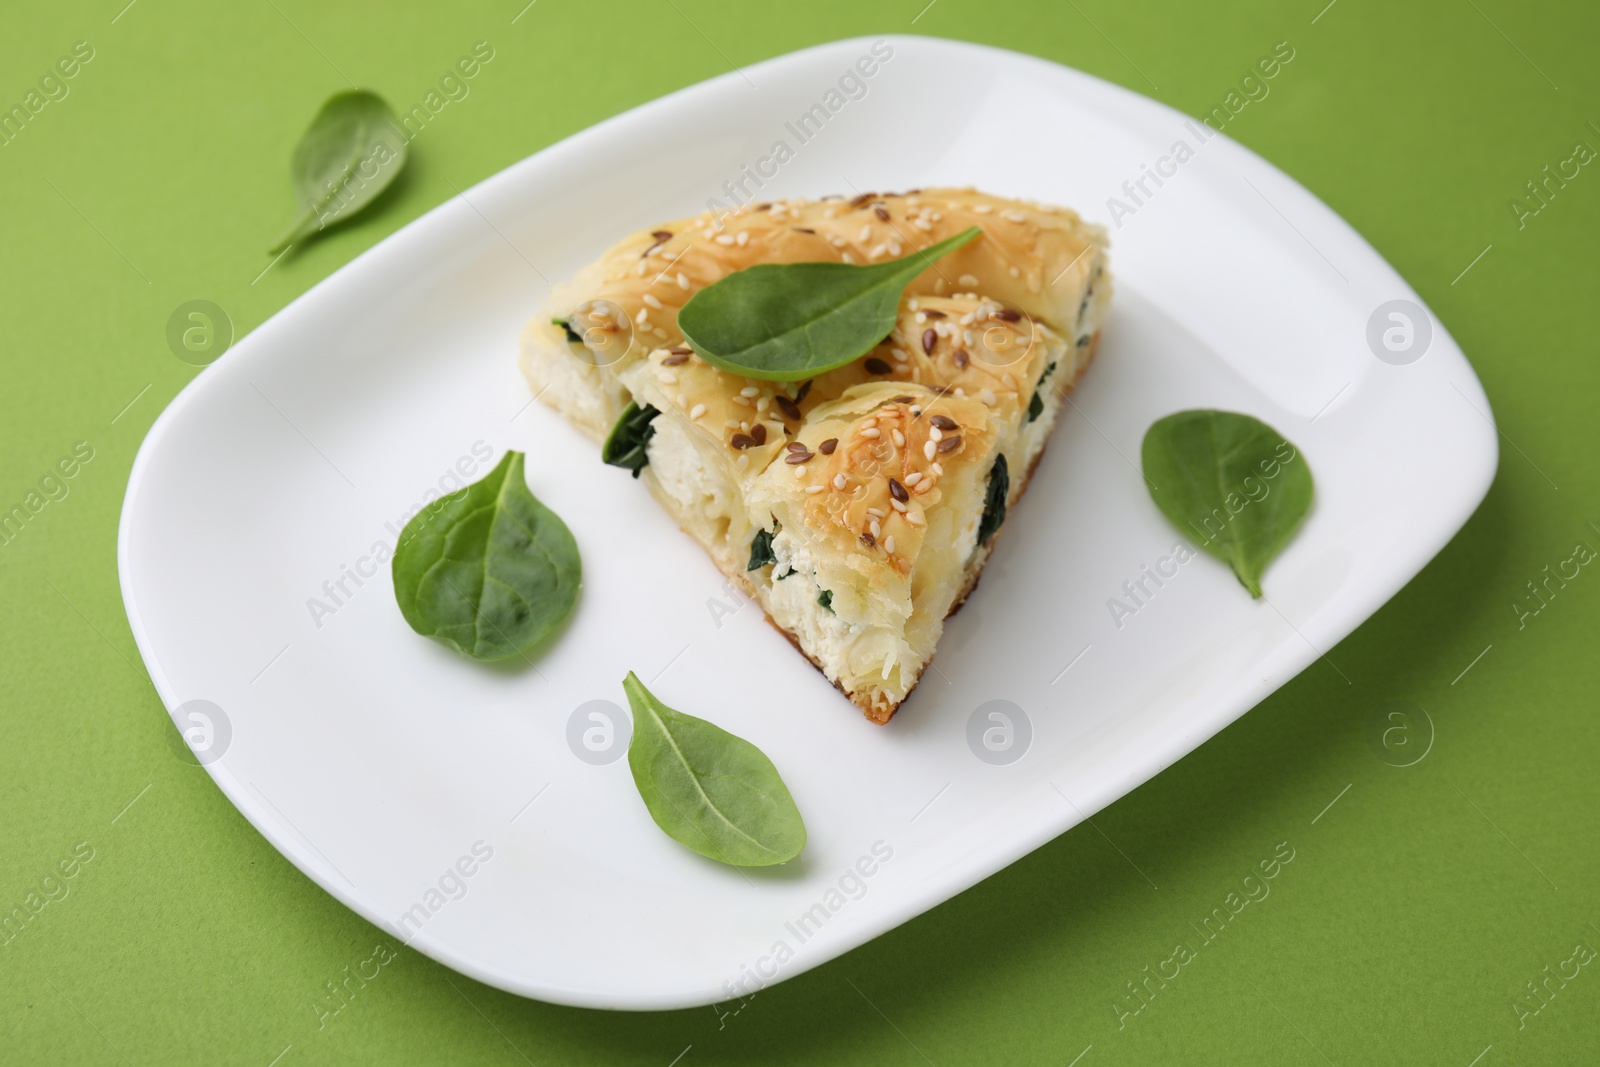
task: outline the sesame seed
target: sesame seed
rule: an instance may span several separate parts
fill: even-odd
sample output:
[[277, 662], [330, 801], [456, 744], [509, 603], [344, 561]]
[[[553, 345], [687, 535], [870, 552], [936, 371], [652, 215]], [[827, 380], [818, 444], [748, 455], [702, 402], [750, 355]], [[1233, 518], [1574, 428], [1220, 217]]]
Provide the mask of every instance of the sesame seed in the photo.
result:
[[908, 512], [905, 517], [907, 522], [913, 525], [920, 526], [925, 525], [925, 520], [920, 512]]
[[848, 484], [844, 474], [840, 473], [835, 475], [833, 482], [834, 487], [839, 490], [844, 490]]
[[825, 487], [820, 485], [813, 485], [805, 487], [805, 491], [809, 496], [823, 492]]
[[992, 390], [985, 388], [978, 392], [978, 399], [986, 405], [993, 406], [997, 401], [996, 395]]
[[941, 476], [945, 473], [941, 463], [933, 462], [931, 466], [931, 470], [934, 475]]
[[985, 204], [980, 204], [972, 207], [973, 212], [979, 214], [989, 214], [992, 210], [992, 206]]
[[685, 274], [679, 271], [676, 276], [676, 282], [681, 289], [686, 291], [691, 287]]
[[869, 258], [874, 259], [880, 258], [887, 250], [887, 243], [879, 243], [873, 247], [869, 253]]
[[635, 321], [640, 324], [648, 323], [648, 308], [641, 308], [635, 317]]
[[880, 358], [872, 357], [865, 360], [863, 366], [869, 373], [877, 375], [883, 375], [891, 372], [891, 368], [889, 364]]
[[706, 405], [703, 403], [698, 403], [690, 410], [690, 417], [692, 421], [699, 418], [706, 412]]
[[908, 509], [906, 504], [897, 499], [891, 499], [890, 504], [897, 512], [906, 513]]
[[668, 385], [674, 385], [678, 383], [678, 377], [670, 372], [663, 372], [658, 375], [659, 382]]
[[853, 264], [854, 260], [852, 256], [849, 252], [841, 253], [841, 261], [847, 264]]
[[915, 322], [919, 325], [925, 324], [927, 322], [928, 316], [926, 312], [919, 311], [915, 316]]
[[879, 508], [869, 506], [866, 511], [868, 515], [882, 519], [886, 514]]
[[869, 520], [869, 528], [874, 537], [881, 536], [881, 528], [879, 518], [882, 516], [874, 517]]
[[[929, 431], [929, 437], [932, 442], [939, 442], [943, 437], [943, 432], [935, 422]], [[938, 419], [938, 416], [933, 417]]]
[[892, 554], [895, 550], [895, 539], [893, 535], [890, 535], [884, 542], [884, 547], [887, 552]]
[[901, 431], [897, 429], [891, 429], [892, 438], [897, 447], [903, 447], [905, 444], [905, 438]]
[[1025, 222], [1027, 217], [1020, 212], [1013, 210], [1009, 210], [1001, 213], [1003, 218], [1018, 223]]
[[748, 407], [754, 407], [753, 403], [750, 398], [742, 395], [736, 395], [730, 398], [733, 403]]
[[868, 224], [863, 226], [858, 236], [857, 241], [863, 243], [870, 239], [872, 232], [871, 225]]
[[715, 242], [726, 246], [730, 246], [734, 244], [734, 240], [733, 236], [727, 234], [717, 235], [714, 239]]
[[899, 241], [891, 239], [888, 243], [888, 250], [890, 254], [897, 257], [902, 254], [903, 248]]
[[962, 274], [958, 280], [959, 284], [968, 289], [973, 289], [978, 286], [979, 280], [974, 276], [970, 274]]
[[801, 479], [805, 477], [807, 469], [804, 463], [794, 466], [794, 475], [796, 479]]
[[758, 396], [760, 392], [759, 388], [752, 386], [748, 386], [740, 389], [740, 395], [751, 398]]
[[831, 244], [836, 248], [843, 248], [846, 243], [843, 238], [836, 235], [833, 235], [828, 238], [830, 244]]
[[934, 329], [930, 328], [923, 332], [921, 339], [921, 345], [925, 354], [931, 354], [937, 343], [937, 334]]
[[1019, 268], [1015, 266], [1011, 266], [1008, 272], [1010, 277], [1015, 278], [1020, 276]]
[[647, 273], [649, 265], [647, 260], [641, 259], [637, 262], [636, 270], [636, 274], [642, 277]]
[[736, 463], [736, 467], [742, 471], [747, 469], [749, 465], [749, 457], [745, 453], [738, 456]]
[[837, 438], [832, 438], [822, 441], [818, 446], [818, 451], [825, 455], [831, 455], [836, 449], [838, 442]]
[[908, 487], [914, 488], [922, 479], [924, 475], [920, 472], [914, 471], [907, 475], [904, 484]]
[[860, 431], [860, 436], [864, 438], [875, 439], [881, 437], [881, 431], [875, 427], [868, 427]]
[[937, 444], [931, 440], [925, 443], [923, 451], [926, 458], [931, 461], [934, 457], [937, 449]]
[[652, 308], [659, 309], [663, 306], [660, 300], [651, 294], [647, 293], [643, 295], [644, 302]]
[[745, 231], [740, 231], [736, 237], [736, 244], [741, 247], [746, 246], [749, 241], [749, 234]]

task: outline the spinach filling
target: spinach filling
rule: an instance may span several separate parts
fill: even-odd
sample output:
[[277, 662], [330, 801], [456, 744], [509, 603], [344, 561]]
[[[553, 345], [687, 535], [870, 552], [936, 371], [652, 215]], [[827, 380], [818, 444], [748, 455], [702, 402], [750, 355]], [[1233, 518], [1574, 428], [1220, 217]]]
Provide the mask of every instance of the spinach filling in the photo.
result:
[[641, 470], [649, 463], [645, 445], [655, 432], [651, 421], [661, 412], [649, 404], [642, 407], [631, 401], [614, 426], [603, 445], [601, 455], [603, 462], [630, 470], [634, 478], [638, 478]]
[[752, 539], [747, 571], [757, 570], [765, 566], [775, 564], [777, 560], [772, 547], [774, 533], [763, 530], [759, 530]]
[[988, 477], [985, 508], [978, 527], [977, 544], [981, 545], [994, 535], [1005, 521], [1009, 486], [1008, 464], [1005, 456], [1002, 452], [997, 457]]
[[1037, 419], [1044, 409], [1044, 404], [1041, 394], [1045, 383], [1056, 368], [1056, 363], [1051, 363], [1042, 374], [1035, 392], [1030, 400], [1027, 412], [1027, 420], [1030, 424]]
[[574, 344], [584, 344], [583, 337], [572, 329], [568, 320], [558, 319], [551, 319], [553, 324], [559, 326], [565, 331], [568, 342]]

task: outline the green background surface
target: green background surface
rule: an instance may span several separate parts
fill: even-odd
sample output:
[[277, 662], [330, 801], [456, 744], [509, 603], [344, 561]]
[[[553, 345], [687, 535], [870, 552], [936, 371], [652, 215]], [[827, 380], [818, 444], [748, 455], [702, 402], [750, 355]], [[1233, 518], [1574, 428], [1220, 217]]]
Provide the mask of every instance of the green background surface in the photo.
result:
[[[1600, 1052], [1600, 967], [1588, 966], [1535, 1001], [1528, 989], [1585, 942], [1600, 948], [1600, 862], [1595, 833], [1600, 578], [1584, 570], [1533, 614], [1526, 584], [1584, 543], [1600, 546], [1594, 295], [1600, 276], [1600, 171], [1587, 166], [1521, 226], [1507, 203], [1581, 141], [1600, 148], [1596, 5], [1475, 0], [1181, 3], [827, 0], [805, 5], [663, 0], [609, 6], [554, 0], [391, 6], [252, 0], [232, 5], [109, 0], [6, 8], [0, 40], [0, 103], [14, 103], [80, 39], [95, 57], [0, 155], [0, 308], [3, 312], [0, 502], [8, 511], [80, 440], [95, 457], [0, 555], [0, 906], [7, 913], [83, 841], [95, 856], [0, 954], [0, 1062], [120, 1063], [681, 1063], [1414, 1063], [1452, 1066], [1597, 1062]], [[602, 1013], [529, 1002], [472, 982], [407, 949], [320, 1028], [316, 999], [389, 936], [347, 911], [276, 854], [200, 771], [173, 756], [173, 730], [143, 670], [121, 607], [115, 559], [117, 521], [130, 464], [149, 423], [196, 372], [167, 350], [167, 317], [184, 300], [216, 300], [242, 335], [368, 246], [463, 188], [604, 117], [739, 66], [838, 37], [901, 32], [948, 36], [1017, 49], [1081, 68], [1196, 114], [1209, 110], [1277, 40], [1291, 41], [1297, 58], [1228, 129], [1347, 217], [1422, 294], [1473, 360], [1502, 428], [1502, 467], [1479, 513], [1423, 573], [1330, 655], [1351, 684], [1321, 661], [1189, 757], [1077, 829], [953, 900], [856, 951], [737, 1005], [659, 1014]], [[407, 106], [480, 39], [497, 57], [419, 139], [403, 187], [375, 212], [270, 268], [263, 250], [292, 216], [288, 153], [318, 104], [350, 79]], [[1295, 850], [1265, 900], [1250, 905], [1135, 1016], [1126, 985], [1157, 965], [1281, 841]], [[1433, 745], [1414, 766], [1393, 767], [1369, 739], [1371, 717], [1393, 700], [1428, 709]]]

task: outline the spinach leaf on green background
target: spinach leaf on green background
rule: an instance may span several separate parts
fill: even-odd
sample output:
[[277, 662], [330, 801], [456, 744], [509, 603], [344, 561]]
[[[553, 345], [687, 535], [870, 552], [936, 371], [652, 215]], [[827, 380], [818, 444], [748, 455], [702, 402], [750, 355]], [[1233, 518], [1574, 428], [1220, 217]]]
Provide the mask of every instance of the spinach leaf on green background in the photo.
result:
[[407, 140], [395, 115], [381, 96], [366, 90], [352, 90], [334, 94], [323, 105], [294, 150], [291, 167], [300, 212], [286, 232], [268, 249], [270, 254], [280, 253], [288, 246], [362, 210], [393, 182], [407, 159]]

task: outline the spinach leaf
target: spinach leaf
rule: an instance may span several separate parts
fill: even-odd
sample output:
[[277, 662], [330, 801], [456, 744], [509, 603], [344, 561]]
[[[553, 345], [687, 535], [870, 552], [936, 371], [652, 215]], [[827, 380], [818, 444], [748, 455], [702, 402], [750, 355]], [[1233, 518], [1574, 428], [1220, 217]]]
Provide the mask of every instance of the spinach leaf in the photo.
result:
[[1041, 374], [1037, 388], [1030, 401], [1027, 411], [1027, 421], [1030, 423], [1036, 420], [1043, 411], [1044, 405], [1042, 398], [1042, 392], [1046, 383], [1057, 367], [1057, 363], [1051, 362]]
[[633, 729], [628, 751], [629, 764], [637, 789], [656, 824], [673, 839], [705, 857], [735, 866], [766, 866], [786, 862], [799, 854], [806, 843], [806, 831], [798, 809], [772, 762], [754, 745], [706, 721], [664, 706], [630, 671], [623, 683], [633, 712]]
[[582, 336], [573, 330], [568, 320], [560, 319], [552, 319], [552, 324], [560, 326], [565, 332], [568, 343], [573, 344], [584, 344], [584, 340]]
[[748, 378], [793, 382], [848, 364], [874, 348], [896, 325], [899, 301], [906, 286], [938, 258], [974, 240], [983, 231], [976, 227], [898, 259], [867, 265], [821, 262], [757, 265], [736, 272], [696, 293], [679, 312], [678, 325], [691, 346], [708, 362]]
[[817, 603], [824, 608], [831, 614], [836, 614], [832, 606], [833, 590], [823, 590], [817, 599]]
[[753, 571], [768, 565], [775, 564], [777, 560], [772, 547], [774, 534], [765, 530], [759, 530], [752, 540], [747, 571]]
[[567, 618], [575, 603], [581, 579], [581, 563], [575, 540], [563, 521], [534, 497], [524, 481], [523, 454], [509, 450], [495, 469], [482, 480], [432, 503], [407, 524], [395, 549], [392, 570], [396, 598], [404, 618], [419, 635], [430, 636], [476, 659], [495, 660], [517, 655], [547, 636]]
[[656, 431], [651, 421], [661, 413], [651, 405], [640, 406], [631, 401], [614, 426], [603, 445], [601, 455], [603, 462], [630, 470], [634, 478], [638, 478], [643, 468], [649, 464], [645, 445]]
[[983, 544], [998, 531], [1006, 518], [1009, 487], [1009, 476], [1007, 459], [1003, 452], [998, 454], [989, 474], [986, 489], [985, 507], [980, 520], [977, 536], [977, 544]]
[[1248, 415], [1214, 410], [1188, 410], [1166, 416], [1150, 426], [1142, 444], [1142, 465], [1152, 498], [1165, 516], [1185, 534], [1194, 536], [1205, 551], [1227, 563], [1254, 598], [1261, 597], [1260, 577], [1269, 563], [1289, 541], [1312, 504], [1314, 492], [1310, 469], [1295, 447], [1270, 426]]
[[374, 200], [397, 177], [407, 158], [407, 137], [391, 109], [379, 95], [362, 89], [333, 94], [324, 104], [294, 150], [291, 168], [301, 212], [290, 227], [269, 250], [269, 254], [278, 254], [292, 244], [358, 212]]

